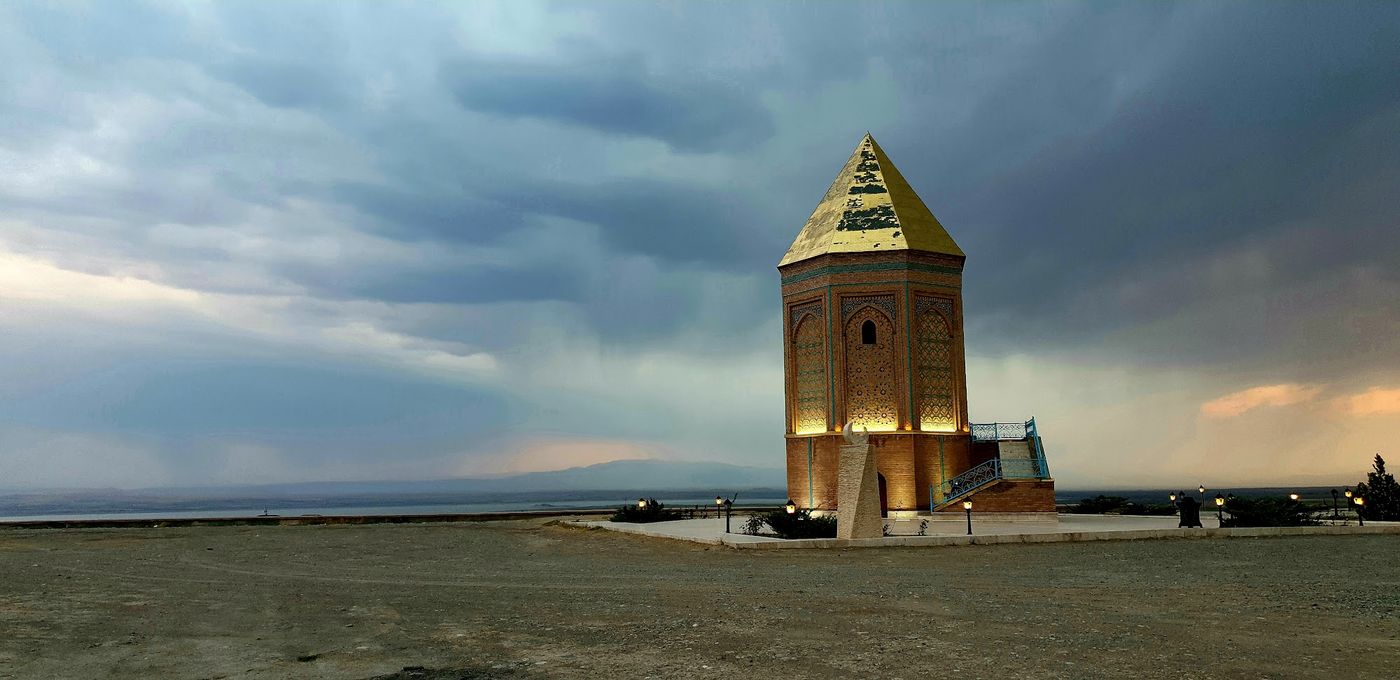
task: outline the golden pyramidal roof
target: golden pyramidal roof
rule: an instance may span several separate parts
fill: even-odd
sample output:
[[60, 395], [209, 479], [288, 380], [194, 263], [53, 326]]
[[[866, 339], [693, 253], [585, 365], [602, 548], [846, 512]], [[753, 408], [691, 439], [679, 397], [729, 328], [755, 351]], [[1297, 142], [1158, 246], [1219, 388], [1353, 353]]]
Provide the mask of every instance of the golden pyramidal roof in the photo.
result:
[[871, 135], [867, 132], [779, 264], [781, 266], [829, 253], [882, 252], [892, 250], [912, 250], [965, 257], [964, 253], [895, 167]]

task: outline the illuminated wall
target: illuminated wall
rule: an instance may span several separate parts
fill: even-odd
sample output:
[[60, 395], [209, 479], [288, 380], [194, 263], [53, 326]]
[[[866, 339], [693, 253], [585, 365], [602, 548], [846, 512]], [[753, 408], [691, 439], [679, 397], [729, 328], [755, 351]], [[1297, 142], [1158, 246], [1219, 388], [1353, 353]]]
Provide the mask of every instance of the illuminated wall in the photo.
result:
[[894, 326], [889, 317], [873, 307], [864, 307], [852, 314], [845, 324], [845, 396], [846, 418], [854, 422], [855, 428], [864, 427], [871, 431], [893, 431], [898, 428], [897, 385], [895, 366]]
[[827, 432], [827, 412], [828, 404], [825, 344], [822, 319], [809, 313], [799, 321], [793, 337], [792, 354], [794, 367], [794, 432], [801, 434]]
[[[953, 432], [957, 427], [955, 396], [956, 392], [954, 365], [953, 335], [944, 310], [939, 309], [945, 301], [920, 296], [916, 304], [915, 327], [915, 391], [919, 428], [924, 431]], [[950, 301], [946, 310], [951, 311]]]

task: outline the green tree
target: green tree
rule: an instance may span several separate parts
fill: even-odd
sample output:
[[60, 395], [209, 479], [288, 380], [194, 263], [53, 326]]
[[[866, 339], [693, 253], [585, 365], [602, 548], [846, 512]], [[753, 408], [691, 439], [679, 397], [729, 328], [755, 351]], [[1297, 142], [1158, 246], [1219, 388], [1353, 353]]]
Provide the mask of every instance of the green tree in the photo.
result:
[[1384, 459], [1380, 454], [1376, 454], [1373, 464], [1373, 471], [1367, 474], [1367, 481], [1357, 485], [1357, 494], [1364, 498], [1365, 503], [1361, 510], [1364, 519], [1387, 521], [1400, 521], [1400, 486], [1393, 474], [1387, 473]]

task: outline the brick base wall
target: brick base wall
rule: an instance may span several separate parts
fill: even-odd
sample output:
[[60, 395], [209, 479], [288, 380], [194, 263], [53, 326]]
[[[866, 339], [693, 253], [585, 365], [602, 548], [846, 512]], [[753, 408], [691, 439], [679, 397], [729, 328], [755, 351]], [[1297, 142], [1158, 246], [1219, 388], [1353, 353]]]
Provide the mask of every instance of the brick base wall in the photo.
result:
[[[876, 452], [878, 473], [885, 478], [887, 511], [927, 511], [929, 506], [929, 486], [941, 484], [945, 478], [959, 474], [971, 467], [970, 436], [960, 433], [941, 434], [914, 432], [870, 434], [870, 442]], [[815, 436], [796, 436], [786, 439], [788, 494], [800, 507], [827, 510], [836, 510], [839, 449], [845, 440], [839, 433]]]
[[[971, 497], [974, 512], [1055, 512], [1054, 480], [1029, 480], [1021, 481], [1003, 480], [987, 488], [975, 492]], [[961, 505], [956, 503], [940, 511], [960, 513], [964, 512]]]

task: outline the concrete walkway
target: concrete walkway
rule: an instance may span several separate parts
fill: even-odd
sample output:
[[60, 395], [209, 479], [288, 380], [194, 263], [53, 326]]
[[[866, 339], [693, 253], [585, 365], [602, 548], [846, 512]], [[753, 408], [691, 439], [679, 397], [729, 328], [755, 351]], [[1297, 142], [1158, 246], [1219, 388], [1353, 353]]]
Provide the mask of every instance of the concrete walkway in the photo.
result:
[[[908, 520], [886, 520], [896, 535], [880, 538], [851, 540], [831, 539], [786, 540], [768, 536], [751, 536], [739, 533], [724, 533], [724, 520], [711, 518], [640, 524], [617, 523], [597, 520], [577, 520], [570, 522], [578, 526], [745, 549], [841, 548], [858, 547], [936, 546], [1176, 538], [1204, 538], [1360, 534], [1400, 534], [1400, 522], [1370, 522], [1363, 528], [1354, 524], [1299, 527], [1219, 528], [1215, 517], [1203, 518], [1204, 529], [1178, 529], [1175, 516], [1133, 516], [1060, 514], [1057, 521], [1010, 522], [973, 520], [973, 535], [967, 535], [966, 519], [916, 517]], [[730, 527], [737, 532], [747, 517], [734, 516]], [[922, 536], [916, 535], [922, 520], [929, 520]]]

